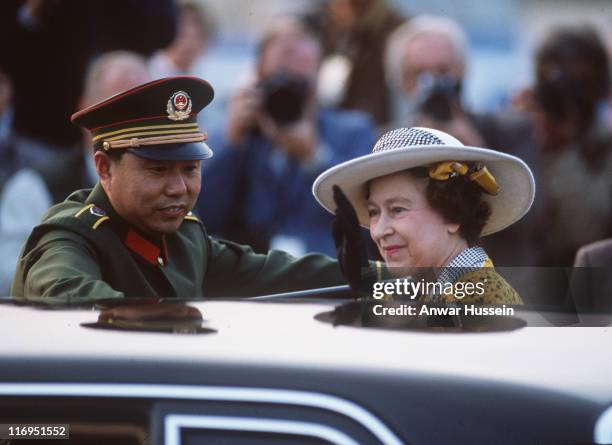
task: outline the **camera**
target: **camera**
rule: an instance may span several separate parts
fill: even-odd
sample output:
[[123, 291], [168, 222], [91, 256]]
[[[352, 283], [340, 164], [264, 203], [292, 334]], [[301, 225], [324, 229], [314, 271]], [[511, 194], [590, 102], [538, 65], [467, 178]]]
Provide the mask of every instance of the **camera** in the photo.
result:
[[303, 115], [307, 100], [310, 86], [309, 82], [306, 78], [285, 73], [277, 73], [262, 79], [259, 84], [259, 88], [262, 93], [262, 106], [263, 110], [274, 122], [280, 126], [286, 126], [299, 120]]
[[460, 81], [455, 77], [450, 75], [436, 75], [429, 73], [424, 73], [418, 77], [418, 90], [417, 109], [421, 113], [431, 117], [438, 121], [448, 121], [452, 119], [453, 112], [453, 108], [459, 104], [459, 100], [461, 87]]

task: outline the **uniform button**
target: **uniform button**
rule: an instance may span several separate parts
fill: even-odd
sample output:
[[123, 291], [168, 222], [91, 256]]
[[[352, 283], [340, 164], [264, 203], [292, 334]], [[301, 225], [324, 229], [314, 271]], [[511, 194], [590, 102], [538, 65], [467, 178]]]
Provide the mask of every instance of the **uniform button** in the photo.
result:
[[164, 261], [162, 257], [158, 257], [157, 261], [158, 261], [159, 266], [163, 267], [165, 266]]

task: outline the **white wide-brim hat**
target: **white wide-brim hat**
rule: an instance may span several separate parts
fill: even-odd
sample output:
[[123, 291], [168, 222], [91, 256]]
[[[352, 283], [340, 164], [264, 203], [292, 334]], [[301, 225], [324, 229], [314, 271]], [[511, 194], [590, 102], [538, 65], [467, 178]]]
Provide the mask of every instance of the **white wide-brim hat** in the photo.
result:
[[533, 174], [525, 162], [514, 156], [489, 149], [465, 146], [455, 138], [441, 131], [427, 128], [415, 127], [397, 129], [386, 133], [377, 141], [371, 153], [345, 162], [328, 169], [317, 178], [313, 185], [313, 193], [318, 202], [327, 210], [334, 213], [336, 208], [333, 198], [333, 186], [338, 184], [355, 208], [360, 224], [365, 227], [369, 228], [369, 219], [366, 201], [367, 183], [372, 179], [408, 169], [450, 161], [469, 162], [476, 162], [484, 164], [497, 181], [500, 190], [495, 196], [483, 192], [483, 199], [489, 203], [491, 210], [491, 216], [483, 228], [481, 236], [488, 235], [504, 229], [517, 221], [527, 213], [533, 202], [535, 194], [535, 184]]

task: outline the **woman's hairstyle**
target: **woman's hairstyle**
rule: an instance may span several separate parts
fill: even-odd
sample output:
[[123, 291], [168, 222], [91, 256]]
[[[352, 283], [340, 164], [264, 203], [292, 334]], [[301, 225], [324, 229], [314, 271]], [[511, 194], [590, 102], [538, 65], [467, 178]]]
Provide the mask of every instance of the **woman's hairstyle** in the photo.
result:
[[482, 199], [483, 190], [467, 176], [460, 175], [441, 181], [429, 178], [428, 167], [417, 167], [406, 171], [418, 178], [427, 179], [425, 195], [430, 206], [444, 218], [447, 222], [460, 224], [459, 233], [467, 242], [469, 246], [475, 245], [479, 240], [481, 233], [491, 214], [490, 205]]

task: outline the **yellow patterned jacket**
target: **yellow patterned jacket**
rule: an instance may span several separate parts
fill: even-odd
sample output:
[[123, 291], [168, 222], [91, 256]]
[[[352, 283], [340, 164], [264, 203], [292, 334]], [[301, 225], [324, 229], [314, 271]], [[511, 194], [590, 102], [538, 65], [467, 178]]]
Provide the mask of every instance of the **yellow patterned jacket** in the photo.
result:
[[478, 292], [474, 292], [468, 295], [460, 295], [449, 293], [442, 295], [439, 301], [469, 303], [488, 305], [499, 304], [523, 304], [523, 301], [515, 290], [494, 268], [492, 262], [481, 247], [473, 247], [464, 250], [451, 261], [448, 266], [444, 268], [438, 277], [438, 282], [447, 283], [453, 283], [454, 289], [465, 288], [467, 284], [472, 288], [478, 287]]

